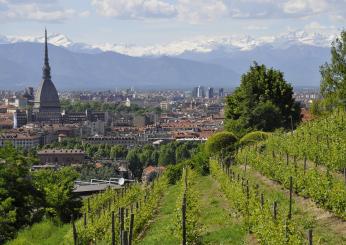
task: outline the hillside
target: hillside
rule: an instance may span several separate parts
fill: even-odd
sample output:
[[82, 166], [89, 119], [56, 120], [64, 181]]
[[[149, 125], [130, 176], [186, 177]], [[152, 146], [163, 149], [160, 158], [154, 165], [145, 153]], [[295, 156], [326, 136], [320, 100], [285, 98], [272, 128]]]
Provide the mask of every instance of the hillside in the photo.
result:
[[[313, 244], [344, 244], [346, 240], [346, 201], [345, 172], [340, 171], [346, 168], [344, 160], [338, 157], [343, 156], [344, 145], [346, 141], [344, 121], [346, 113], [342, 111], [337, 111], [331, 115], [303, 124], [293, 133], [275, 133], [265, 140], [243, 146], [237, 150], [235, 161], [230, 165], [219, 155], [209, 159], [209, 174], [200, 168], [207, 160], [204, 150], [196, 153], [190, 159], [171, 168], [157, 180], [146, 186], [135, 184], [119, 192], [110, 190], [85, 200], [82, 210], [82, 217], [76, 221], [76, 234], [81, 245], [93, 240], [100, 244], [109, 244], [112, 239], [112, 211], [117, 215], [120, 207], [124, 209], [124, 230], [132, 232], [134, 244], [177, 244], [182, 238], [181, 222], [183, 206], [186, 205], [186, 228], [187, 240], [192, 243], [213, 244], [306, 244], [310, 238]], [[48, 239], [64, 244], [72, 243], [73, 238], [72, 225], [69, 230], [64, 226], [56, 226], [58, 233], [49, 235]], [[19, 234], [18, 239], [8, 243], [14, 245], [26, 240], [30, 233], [30, 229]], [[43, 221], [42, 226], [36, 225], [31, 229], [49, 233], [52, 226]], [[122, 224], [117, 217], [114, 224], [114, 240], [119, 241], [119, 230]], [[134, 213], [134, 225], [131, 229], [130, 213]], [[311, 142], [320, 142], [312, 147]], [[185, 162], [185, 171], [181, 168]], [[33, 244], [41, 242], [37, 239]], [[178, 182], [171, 183], [173, 179]]]

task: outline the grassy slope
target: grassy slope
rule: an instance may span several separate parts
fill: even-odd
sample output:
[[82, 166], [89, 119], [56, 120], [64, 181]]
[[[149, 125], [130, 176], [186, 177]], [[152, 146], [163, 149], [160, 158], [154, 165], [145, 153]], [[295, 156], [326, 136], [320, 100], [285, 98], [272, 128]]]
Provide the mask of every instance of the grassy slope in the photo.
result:
[[210, 176], [206, 176], [198, 178], [198, 184], [199, 192], [202, 193], [201, 200], [201, 215], [200, 220], [204, 227], [202, 235], [202, 244], [243, 244], [246, 237], [246, 232], [241, 222], [241, 218], [236, 217], [236, 212], [230, 208], [226, 199], [219, 189], [219, 187], [215, 180]]
[[154, 222], [150, 227], [145, 236], [143, 240], [136, 243], [141, 244], [145, 244], [152, 245], [156, 244], [175, 245], [180, 243], [173, 234], [174, 226], [173, 219], [174, 221], [174, 211], [176, 207], [176, 202], [179, 192], [179, 186], [175, 185], [176, 186], [170, 186], [168, 190], [165, 194], [161, 203], [161, 207], [160, 208], [159, 213]]
[[[245, 230], [244, 230], [240, 219], [234, 215], [236, 215], [235, 211], [230, 208], [226, 199], [220, 191], [217, 182], [210, 176], [206, 176], [202, 177], [198, 177], [196, 185], [201, 196], [201, 212], [200, 221], [203, 225], [203, 230], [201, 235], [202, 243], [205, 244], [245, 244], [244, 240], [247, 239]], [[172, 231], [175, 227], [173, 222], [174, 218], [174, 211], [176, 207], [176, 200], [178, 195], [179, 187], [177, 186], [171, 186], [163, 198], [160, 210], [158, 215], [145, 236], [138, 244], [156, 245], [155, 244], [175, 245], [180, 243], [174, 236]]]
[[5, 244], [8, 245], [36, 245], [40, 244], [51, 245], [58, 245], [63, 243], [64, 236], [68, 232], [72, 225], [67, 224], [59, 226], [55, 224], [50, 220], [46, 220], [36, 224], [29, 228], [21, 231], [18, 235], [17, 238]]

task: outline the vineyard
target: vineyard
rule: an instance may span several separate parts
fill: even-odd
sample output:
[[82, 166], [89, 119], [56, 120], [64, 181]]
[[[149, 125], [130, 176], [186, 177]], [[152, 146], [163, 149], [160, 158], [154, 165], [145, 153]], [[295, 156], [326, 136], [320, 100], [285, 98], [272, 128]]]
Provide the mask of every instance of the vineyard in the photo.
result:
[[275, 133], [266, 143], [266, 150], [275, 156], [275, 153], [282, 155], [286, 155], [287, 158], [291, 158], [298, 162], [308, 165], [314, 164], [316, 167], [321, 166], [331, 171], [334, 171], [339, 174], [344, 174], [346, 167], [346, 156], [345, 152], [346, 146], [346, 113], [342, 110], [338, 110], [330, 115], [305, 123], [294, 131], [294, 133]]
[[158, 180], [153, 182], [149, 185], [143, 186], [139, 184], [134, 184], [119, 191], [110, 189], [103, 193], [91, 198], [86, 199], [83, 206], [83, 217], [77, 221], [73, 223], [73, 230], [67, 236], [67, 240], [75, 244], [120, 244], [131, 244], [141, 233], [145, 228], [147, 221], [151, 219], [154, 213], [151, 211], [156, 209], [161, 196], [167, 187], [167, 181], [165, 177], [162, 177]]
[[[201, 168], [197, 168], [187, 162], [181, 165], [181, 173], [177, 172], [178, 166], [169, 170], [149, 184], [135, 183], [120, 189], [109, 189], [102, 193], [91, 196], [83, 200], [81, 215], [73, 218], [70, 224], [56, 227], [48, 222], [41, 223], [46, 227], [47, 237], [32, 241], [24, 237], [37, 231], [39, 224], [19, 235], [17, 239], [7, 243], [12, 245], [27, 244], [73, 244], [77, 245], [94, 244], [223, 244], [346, 244], [346, 205], [345, 158], [346, 139], [344, 119], [346, 113], [338, 111], [328, 116], [304, 124], [293, 132], [276, 132], [255, 142], [244, 144], [234, 151], [234, 156], [231, 160], [222, 157], [223, 153], [209, 157], [209, 173], [200, 173]], [[174, 183], [169, 179], [173, 176], [177, 179]]]

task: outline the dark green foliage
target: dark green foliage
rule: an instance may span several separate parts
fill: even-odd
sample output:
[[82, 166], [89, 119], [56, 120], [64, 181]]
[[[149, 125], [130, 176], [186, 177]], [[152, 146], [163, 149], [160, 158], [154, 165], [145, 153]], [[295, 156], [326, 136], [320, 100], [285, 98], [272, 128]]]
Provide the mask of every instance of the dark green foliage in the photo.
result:
[[208, 138], [208, 139], [205, 146], [206, 152], [210, 155], [214, 155], [219, 154], [222, 150], [227, 151], [232, 151], [235, 149], [235, 145], [237, 141], [237, 137], [232, 133], [223, 131], [225, 132], [223, 132], [215, 133], [215, 134]]
[[106, 180], [112, 177], [116, 177], [117, 175], [116, 168], [111, 164], [107, 164], [100, 168], [95, 167], [95, 165], [84, 165], [77, 169], [80, 174], [80, 175], [79, 179], [85, 181], [89, 181], [94, 178]]
[[128, 151], [125, 146], [121, 145], [116, 145], [112, 147], [110, 153], [110, 158], [113, 159], [124, 159], [126, 156]]
[[140, 178], [144, 167], [144, 163], [141, 162], [140, 157], [140, 151], [137, 149], [133, 149], [128, 152], [128, 154], [125, 160], [129, 161], [129, 168], [134, 176], [136, 178]]
[[0, 244], [8, 239], [13, 237], [18, 229], [35, 221], [37, 218], [38, 213], [36, 211], [39, 206], [41, 196], [34, 187], [29, 175], [29, 166], [25, 158], [20, 152], [17, 153], [9, 146], [0, 149], [0, 155], [3, 160], [0, 164]]
[[173, 143], [168, 143], [170, 144], [162, 145], [160, 148], [160, 153], [158, 161], [160, 165], [164, 165], [175, 164], [176, 162], [176, 154], [175, 149], [176, 151], [176, 145]]
[[144, 166], [155, 165], [158, 163], [156, 161], [156, 163], [152, 161], [152, 155], [154, 151], [154, 147], [150, 145], [145, 145], [142, 149], [139, 157], [141, 162]]
[[326, 63], [320, 68], [321, 76], [322, 76], [320, 89], [322, 94], [325, 98], [328, 97], [336, 99], [335, 103], [346, 105], [346, 31], [342, 31], [340, 37], [335, 40], [332, 44], [331, 53], [331, 63]]
[[121, 113], [133, 113], [141, 115], [146, 113], [151, 112], [158, 114], [162, 113], [161, 112], [161, 109], [157, 107], [151, 107], [145, 108], [135, 104], [131, 104], [130, 108], [121, 103], [115, 103], [95, 101], [90, 101], [86, 102], [82, 101], [77, 101], [73, 102], [70, 100], [62, 100], [61, 103], [61, 108], [69, 112], [84, 112], [88, 109], [91, 109], [93, 111], [114, 112]]
[[31, 179], [29, 170], [30, 168], [30, 162], [33, 162], [33, 159], [24, 155], [22, 151], [14, 149], [11, 145], [6, 145], [0, 148], [0, 229], [0, 244], [14, 236], [17, 230], [24, 226], [31, 224], [39, 219], [39, 213], [38, 211], [41, 200], [41, 195], [34, 187]]
[[69, 167], [65, 167], [57, 171], [53, 170], [40, 170], [33, 173], [33, 180], [35, 188], [39, 191], [44, 194], [44, 205], [46, 214], [52, 217], [58, 217], [64, 222], [70, 221], [71, 215], [78, 213], [78, 210], [81, 206], [81, 201], [77, 198], [73, 198], [74, 181], [80, 176], [76, 171]]
[[195, 170], [197, 172], [202, 175], [208, 175], [209, 173], [209, 157], [205, 150], [205, 146], [204, 145], [200, 145], [200, 146], [196, 152], [191, 156], [191, 160], [186, 160], [190, 162], [190, 164], [191, 168]]
[[256, 106], [254, 108], [252, 112], [249, 120], [249, 124], [252, 125], [256, 125], [256, 127], [265, 131], [272, 131], [280, 126], [278, 122], [282, 116], [280, 111], [278, 107], [274, 105], [271, 101], [264, 101], [266, 102], [261, 102]]
[[158, 165], [159, 155], [160, 155], [158, 150], [154, 150], [151, 155], [151, 159], [150, 157], [152, 165]]
[[177, 184], [175, 183], [181, 179], [184, 164], [182, 163], [178, 163], [180, 164], [172, 165], [168, 166], [166, 170], [165, 169], [166, 175], [168, 179], [169, 184], [173, 184], [171, 185]]
[[300, 120], [300, 108], [293, 98], [293, 89], [291, 85], [287, 83], [284, 78], [283, 73], [272, 68], [268, 69], [263, 65], [259, 65], [255, 62], [248, 72], [242, 75], [240, 87], [237, 88], [232, 95], [228, 96], [227, 101], [226, 114], [226, 128], [230, 131], [242, 136], [246, 133], [252, 130], [262, 130], [271, 131], [279, 127], [291, 128], [291, 116], [294, 127]]
[[191, 146], [187, 144], [183, 144], [179, 145], [176, 149], [176, 155], [175, 160], [176, 158], [176, 162], [180, 162], [186, 159], [190, 158], [191, 154], [190, 150], [191, 148]]

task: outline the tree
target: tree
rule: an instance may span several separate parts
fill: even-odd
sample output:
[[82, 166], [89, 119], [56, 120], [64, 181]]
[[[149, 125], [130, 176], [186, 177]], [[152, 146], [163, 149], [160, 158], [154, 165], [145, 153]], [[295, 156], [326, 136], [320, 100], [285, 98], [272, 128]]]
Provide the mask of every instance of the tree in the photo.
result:
[[150, 158], [153, 165], [158, 165], [159, 158], [160, 154], [158, 150], [154, 150], [152, 153], [151, 158]]
[[129, 151], [127, 155], [126, 160], [129, 161], [129, 168], [134, 176], [134, 177], [139, 178], [140, 178], [144, 167], [140, 160], [140, 153], [137, 149], [133, 149]]
[[188, 144], [183, 144], [179, 145], [176, 149], [176, 162], [178, 163], [186, 159], [190, 158], [191, 154], [190, 153]]
[[61, 221], [65, 222], [70, 221], [71, 214], [78, 213], [79, 208], [81, 207], [81, 203], [79, 199], [73, 196], [74, 182], [80, 175], [73, 169], [69, 167], [65, 167], [58, 171], [52, 170], [40, 170], [34, 173], [33, 174], [33, 178], [34, 184], [37, 190], [43, 193], [44, 197], [44, 205], [46, 214], [52, 217], [59, 217]]
[[127, 148], [122, 145], [116, 145], [112, 147], [110, 153], [110, 158], [113, 159], [119, 159], [119, 158], [121, 159], [126, 157], [127, 153]]
[[209, 155], [216, 155], [221, 153], [221, 151], [233, 151], [235, 148], [235, 143], [237, 142], [237, 138], [233, 133], [224, 131], [224, 132], [215, 133], [210, 137], [208, 139], [205, 146], [206, 150]]
[[255, 62], [250, 68], [248, 72], [242, 75], [240, 86], [235, 90], [233, 94], [227, 97], [226, 114], [226, 128], [240, 136], [252, 130], [262, 130], [271, 131], [279, 127], [291, 128], [291, 122], [295, 127], [300, 120], [300, 109], [299, 104], [293, 99], [293, 89], [291, 85], [287, 83], [281, 71], [272, 68], [268, 69], [263, 65], [259, 65]]
[[249, 124], [252, 125], [256, 125], [255, 129], [259, 128], [264, 130], [265, 131], [272, 131], [277, 128], [281, 127], [281, 123], [279, 119], [282, 118], [281, 112], [280, 111], [278, 107], [274, 105], [271, 101], [264, 101], [266, 102], [261, 102], [253, 108], [252, 112], [250, 113]]
[[174, 164], [176, 163], [175, 152], [175, 146], [173, 143], [169, 143], [171, 144], [163, 145], [160, 148], [160, 153], [158, 161], [160, 165], [165, 165]]
[[39, 218], [39, 211], [42, 196], [40, 194], [34, 187], [29, 171], [30, 167], [28, 160], [21, 151], [15, 149], [12, 145], [7, 144], [0, 148], [0, 161], [1, 159], [0, 168], [0, 244], [3, 244], [7, 240], [13, 237], [17, 230], [38, 220]]
[[152, 165], [151, 158], [153, 151], [153, 149], [149, 147], [145, 146], [140, 155], [140, 160], [142, 164], [143, 165], [145, 166]]
[[346, 101], [346, 40], [346, 31], [342, 31], [340, 37], [335, 40], [332, 44], [331, 53], [331, 63], [326, 63], [320, 67], [320, 72], [322, 77], [321, 82], [320, 88], [321, 92], [324, 97], [332, 97], [336, 98], [345, 105]]

